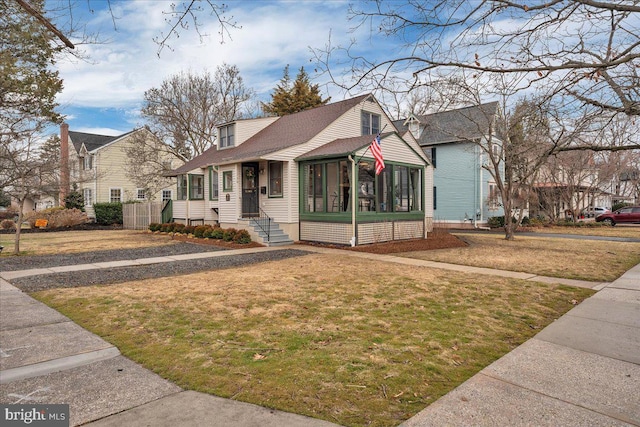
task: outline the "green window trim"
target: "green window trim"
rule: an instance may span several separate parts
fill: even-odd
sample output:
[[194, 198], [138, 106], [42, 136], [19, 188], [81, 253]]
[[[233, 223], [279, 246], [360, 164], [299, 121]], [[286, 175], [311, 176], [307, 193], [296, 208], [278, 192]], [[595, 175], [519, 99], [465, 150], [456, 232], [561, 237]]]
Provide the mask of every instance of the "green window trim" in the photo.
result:
[[[389, 219], [419, 219], [425, 216], [425, 166], [421, 165], [387, 161], [385, 170], [380, 174], [366, 181], [366, 191], [363, 184], [360, 167], [372, 169], [374, 162], [374, 158], [363, 158], [359, 160], [361, 166], [356, 168], [356, 178], [352, 179], [348, 169], [349, 181], [354, 184], [343, 197], [352, 199], [351, 189], [357, 189], [356, 215], [360, 218], [364, 218], [384, 220]], [[327, 179], [334, 174], [336, 164], [339, 172], [344, 164], [349, 170], [352, 164], [342, 157], [301, 163], [299, 169], [299, 206], [300, 219], [309, 220], [326, 220], [338, 222], [350, 221], [352, 200], [348, 200], [347, 209], [332, 210], [332, 194], [329, 194], [332, 186]], [[365, 198], [369, 203], [365, 203]]]
[[[188, 174], [188, 196], [189, 200], [204, 200], [204, 175], [200, 174]], [[200, 185], [193, 185], [199, 183], [196, 181], [200, 181]]]
[[224, 171], [223, 174], [223, 191], [225, 192], [229, 192], [233, 191], [233, 172], [231, 171]]
[[209, 166], [209, 201], [217, 201], [219, 197], [219, 188], [218, 173], [217, 169], [212, 166]]

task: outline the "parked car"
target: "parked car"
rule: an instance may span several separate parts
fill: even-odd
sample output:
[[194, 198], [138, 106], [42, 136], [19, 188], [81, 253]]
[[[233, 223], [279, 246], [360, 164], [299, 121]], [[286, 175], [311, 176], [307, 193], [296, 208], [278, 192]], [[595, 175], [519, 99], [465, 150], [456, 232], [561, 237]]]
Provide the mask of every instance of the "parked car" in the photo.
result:
[[600, 222], [607, 223], [613, 226], [619, 223], [640, 223], [640, 206], [629, 206], [619, 209], [614, 212], [610, 212], [602, 214], [596, 217], [596, 222]]
[[582, 210], [581, 215], [585, 218], [594, 218], [602, 214], [610, 212], [610, 209], [606, 207], [589, 207]]

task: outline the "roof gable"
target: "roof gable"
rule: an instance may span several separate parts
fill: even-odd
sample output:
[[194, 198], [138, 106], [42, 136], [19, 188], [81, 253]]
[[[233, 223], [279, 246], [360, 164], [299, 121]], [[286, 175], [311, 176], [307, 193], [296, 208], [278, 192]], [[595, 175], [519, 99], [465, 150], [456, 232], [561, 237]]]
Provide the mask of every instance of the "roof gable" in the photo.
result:
[[357, 105], [371, 95], [367, 94], [354, 98], [318, 107], [293, 114], [283, 116], [270, 125], [260, 131], [240, 145], [234, 148], [220, 150], [218, 162], [228, 162], [258, 157], [307, 142], [317, 135], [346, 112]]
[[[498, 101], [489, 103], [436, 113], [417, 117], [420, 123], [422, 131], [419, 138], [420, 145], [430, 145], [464, 141], [470, 141], [478, 139], [489, 134], [495, 118], [498, 112]], [[404, 120], [394, 121], [394, 125], [402, 132], [406, 131], [407, 127]]]
[[[317, 135], [346, 112], [371, 96], [369, 93], [361, 96], [307, 110], [301, 112], [280, 117], [273, 123], [261, 130], [238, 146], [218, 150], [217, 146], [212, 147], [172, 172], [169, 176], [173, 176], [186, 173], [197, 168], [203, 168], [209, 165], [252, 159], [305, 143]], [[365, 138], [371, 139], [370, 135]]]
[[117, 140], [136, 131], [137, 130], [133, 130], [117, 136], [111, 136], [87, 133], [82, 132], [70, 131], [68, 133], [71, 141], [77, 153], [81, 153], [83, 144], [88, 153], [89, 152], [100, 149]]

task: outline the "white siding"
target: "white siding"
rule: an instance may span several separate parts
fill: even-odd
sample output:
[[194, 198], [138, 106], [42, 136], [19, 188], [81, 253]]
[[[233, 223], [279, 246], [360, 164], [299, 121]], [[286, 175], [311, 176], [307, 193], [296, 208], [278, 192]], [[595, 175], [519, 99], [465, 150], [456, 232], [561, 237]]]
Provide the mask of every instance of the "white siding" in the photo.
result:
[[259, 187], [267, 187], [267, 194], [259, 194], [259, 203], [261, 208], [278, 223], [291, 223], [292, 208], [297, 210], [297, 203], [292, 206], [291, 195], [292, 193], [291, 188], [293, 183], [297, 187], [297, 179], [292, 182], [291, 175], [291, 170], [296, 168], [295, 161], [283, 162], [283, 188], [283, 197], [269, 197], [268, 192], [269, 185], [268, 162], [264, 161], [259, 163], [259, 168], [265, 172], [259, 176]]
[[235, 145], [237, 146], [241, 144], [266, 127], [278, 119], [278, 117], [267, 117], [265, 118], [252, 119], [244, 120], [240, 120], [235, 123]]
[[[219, 171], [221, 182], [219, 193], [219, 220], [223, 223], [237, 223], [241, 209], [241, 182], [238, 178], [240, 174], [240, 165], [229, 165], [227, 166], [221, 166]], [[232, 191], [224, 191], [223, 182], [224, 173], [229, 171], [233, 173]], [[226, 200], [228, 194], [230, 200]]]
[[[381, 141], [382, 152], [385, 162], [389, 161], [413, 164], [418, 165], [423, 165], [426, 161], [423, 151], [421, 149], [417, 150], [413, 147], [408, 146], [405, 142], [395, 135], [392, 135]], [[373, 159], [373, 155], [367, 146], [356, 153], [357, 159], [364, 155], [367, 158]]]

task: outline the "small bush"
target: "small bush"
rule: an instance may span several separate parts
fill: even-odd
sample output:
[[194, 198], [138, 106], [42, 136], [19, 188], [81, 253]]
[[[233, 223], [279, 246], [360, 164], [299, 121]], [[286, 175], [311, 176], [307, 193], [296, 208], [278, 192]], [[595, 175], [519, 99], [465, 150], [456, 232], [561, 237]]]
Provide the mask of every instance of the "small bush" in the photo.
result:
[[204, 233], [210, 229], [212, 227], [209, 225], [198, 225], [200, 226], [196, 226], [193, 232], [194, 236], [195, 237], [199, 238], [203, 238], [204, 237]]
[[162, 224], [156, 223], [150, 223], [149, 226], [149, 230], [153, 232], [160, 231], [161, 225]]
[[15, 228], [15, 223], [13, 220], [9, 219], [5, 219], [0, 222], [0, 228], [4, 230], [16, 229]]
[[173, 228], [173, 224], [171, 223], [164, 223], [160, 225], [160, 230], [158, 231], [165, 232], [170, 232]]
[[227, 242], [232, 242], [235, 236], [238, 231], [234, 228], [228, 228], [223, 231], [223, 235], [222, 239]]
[[195, 230], [196, 226], [189, 225], [185, 225], [182, 231], [183, 234], [193, 234]]
[[42, 211], [30, 212], [25, 215], [24, 220], [30, 224], [31, 228], [35, 228], [35, 222], [39, 219], [44, 219], [48, 221], [47, 228], [54, 228], [71, 227], [89, 222], [86, 214], [78, 209], [67, 209], [60, 207], [54, 207]]
[[204, 231], [203, 236], [203, 238], [206, 238], [211, 239], [212, 237], [214, 228], [210, 226]]
[[504, 227], [505, 220], [505, 216], [498, 216], [494, 217], [489, 217], [487, 221], [490, 228], [497, 228]]
[[212, 229], [210, 235], [211, 233], [211, 238], [216, 239], [223, 239], [224, 231], [223, 229], [218, 226]]
[[118, 202], [112, 203], [94, 203], [94, 208], [96, 219], [96, 223], [103, 225], [123, 224], [122, 203]]
[[15, 210], [10, 208], [4, 211], [0, 211], [0, 220], [9, 219], [13, 219], [17, 217], [18, 216], [18, 212]]
[[176, 233], [183, 233], [183, 231], [185, 227], [185, 225], [181, 223], [174, 223], [173, 228], [173, 232]]
[[243, 244], [247, 244], [251, 242], [251, 238], [249, 233], [248, 231], [243, 229], [238, 231], [237, 232], [232, 240], [236, 243]]

